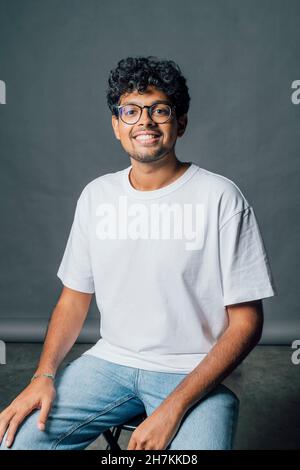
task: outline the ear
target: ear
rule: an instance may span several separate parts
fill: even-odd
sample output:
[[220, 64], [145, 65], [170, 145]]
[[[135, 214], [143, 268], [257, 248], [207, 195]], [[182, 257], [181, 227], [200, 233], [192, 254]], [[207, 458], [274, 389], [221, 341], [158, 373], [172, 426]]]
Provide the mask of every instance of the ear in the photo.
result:
[[178, 127], [177, 136], [180, 137], [184, 134], [187, 124], [188, 120], [186, 112], [185, 114], [184, 114], [178, 118], [177, 123], [178, 121]]
[[112, 115], [112, 126], [114, 131], [115, 137], [119, 140], [120, 140], [119, 127], [119, 122], [118, 117], [117, 117], [114, 115]]

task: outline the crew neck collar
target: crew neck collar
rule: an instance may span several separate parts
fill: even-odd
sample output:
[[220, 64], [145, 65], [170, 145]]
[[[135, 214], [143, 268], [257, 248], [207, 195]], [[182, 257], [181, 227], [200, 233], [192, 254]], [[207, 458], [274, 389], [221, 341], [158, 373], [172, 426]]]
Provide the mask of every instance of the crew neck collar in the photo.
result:
[[163, 196], [177, 189], [189, 180], [200, 167], [192, 162], [189, 161], [190, 165], [181, 176], [171, 183], [155, 190], [138, 190], [133, 187], [129, 179], [129, 173], [132, 168], [132, 164], [123, 171], [123, 183], [126, 190], [129, 194], [136, 198], [143, 199], [151, 199]]

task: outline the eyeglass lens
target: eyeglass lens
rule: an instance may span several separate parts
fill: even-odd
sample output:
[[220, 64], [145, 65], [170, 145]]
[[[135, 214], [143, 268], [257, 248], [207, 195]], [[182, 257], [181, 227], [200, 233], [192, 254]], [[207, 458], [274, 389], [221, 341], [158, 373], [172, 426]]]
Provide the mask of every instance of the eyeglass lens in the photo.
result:
[[[123, 121], [129, 124], [134, 124], [139, 120], [142, 110], [139, 106], [135, 105], [126, 105], [122, 107], [121, 106], [120, 111], [120, 116]], [[168, 120], [171, 114], [171, 107], [166, 104], [156, 104], [150, 108], [150, 114], [153, 121], [157, 123], [162, 123]]]

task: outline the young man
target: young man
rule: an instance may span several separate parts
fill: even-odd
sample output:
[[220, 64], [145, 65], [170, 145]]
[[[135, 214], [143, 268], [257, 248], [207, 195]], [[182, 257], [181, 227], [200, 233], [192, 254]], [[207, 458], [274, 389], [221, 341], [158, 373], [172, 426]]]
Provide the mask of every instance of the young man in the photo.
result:
[[[232, 449], [238, 417], [239, 400], [235, 393], [222, 383], [260, 340], [263, 323], [262, 299], [276, 294], [270, 267], [253, 209], [235, 183], [224, 177], [199, 167], [195, 162], [180, 162], [175, 155], [175, 141], [185, 133], [190, 98], [186, 82], [178, 66], [172, 61], [160, 61], [152, 57], [123, 59], [110, 74], [107, 98], [112, 114], [112, 124], [115, 135], [130, 158], [131, 165], [125, 169], [96, 178], [84, 188], [78, 200], [73, 223], [57, 275], [65, 285], [52, 315], [36, 375], [22, 392], [0, 415], [1, 449], [83, 449], [108, 428], [122, 423], [146, 410], [147, 417], [131, 435], [128, 449]], [[53, 377], [63, 359], [78, 337], [94, 293], [101, 315], [101, 338], [97, 343]]]

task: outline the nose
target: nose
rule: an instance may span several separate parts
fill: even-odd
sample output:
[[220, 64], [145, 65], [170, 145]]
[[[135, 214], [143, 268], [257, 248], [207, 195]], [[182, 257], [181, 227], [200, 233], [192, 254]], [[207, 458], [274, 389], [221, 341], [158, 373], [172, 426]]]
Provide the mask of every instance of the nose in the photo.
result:
[[151, 119], [148, 110], [148, 108], [143, 108], [142, 111], [140, 118], [138, 122], [139, 124], [148, 123], [152, 123], [150, 124], [155, 125], [154, 121]]

